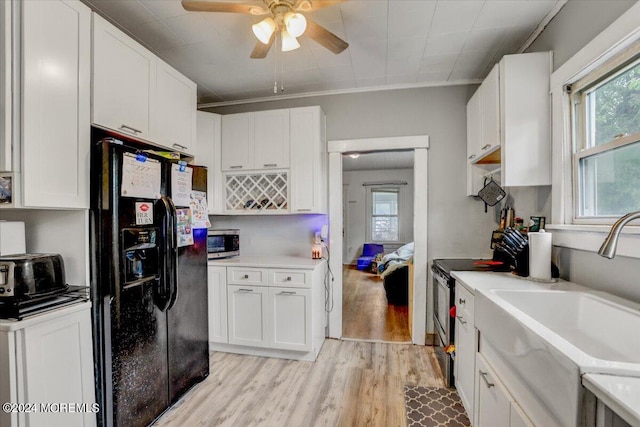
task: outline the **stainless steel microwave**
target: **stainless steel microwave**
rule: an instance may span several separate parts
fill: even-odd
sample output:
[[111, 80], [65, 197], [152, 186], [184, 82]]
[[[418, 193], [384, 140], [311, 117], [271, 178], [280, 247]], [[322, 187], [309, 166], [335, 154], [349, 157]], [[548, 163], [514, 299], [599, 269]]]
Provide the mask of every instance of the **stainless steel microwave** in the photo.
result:
[[208, 259], [214, 259], [225, 258], [239, 255], [240, 247], [239, 229], [208, 229], [207, 244]]

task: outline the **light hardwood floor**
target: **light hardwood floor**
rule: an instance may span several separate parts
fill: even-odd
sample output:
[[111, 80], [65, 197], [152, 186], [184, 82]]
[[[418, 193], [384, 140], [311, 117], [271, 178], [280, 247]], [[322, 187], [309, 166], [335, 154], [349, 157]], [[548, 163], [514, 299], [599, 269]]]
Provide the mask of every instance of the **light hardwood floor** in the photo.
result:
[[345, 341], [327, 339], [315, 363], [213, 352], [210, 358], [210, 376], [187, 394], [154, 425], [161, 426], [250, 426], [271, 427], [296, 426], [406, 426], [403, 391], [404, 384], [440, 387], [444, 385], [432, 347], [397, 344]]
[[411, 342], [408, 321], [408, 306], [388, 305], [382, 279], [377, 275], [367, 272], [358, 270], [353, 266], [344, 266], [343, 271], [343, 337], [347, 338], [391, 342]]

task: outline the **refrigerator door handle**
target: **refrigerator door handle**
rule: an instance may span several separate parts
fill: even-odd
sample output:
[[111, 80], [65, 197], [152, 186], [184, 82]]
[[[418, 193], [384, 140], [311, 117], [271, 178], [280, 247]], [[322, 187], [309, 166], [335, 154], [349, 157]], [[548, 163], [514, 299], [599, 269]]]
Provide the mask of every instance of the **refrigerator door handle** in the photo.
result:
[[163, 239], [161, 262], [161, 274], [159, 282], [158, 292], [159, 298], [156, 304], [162, 311], [167, 310], [171, 299], [171, 283], [172, 277], [171, 272], [171, 253], [173, 245], [174, 227], [171, 212], [171, 206], [169, 200], [164, 196], [160, 198], [161, 232]]
[[169, 209], [170, 220], [172, 225], [171, 251], [168, 253], [171, 270], [169, 275], [170, 279], [170, 301], [167, 310], [170, 310], [176, 303], [178, 296], [178, 256], [177, 233], [177, 213], [176, 208], [173, 202], [170, 198], [167, 198]]

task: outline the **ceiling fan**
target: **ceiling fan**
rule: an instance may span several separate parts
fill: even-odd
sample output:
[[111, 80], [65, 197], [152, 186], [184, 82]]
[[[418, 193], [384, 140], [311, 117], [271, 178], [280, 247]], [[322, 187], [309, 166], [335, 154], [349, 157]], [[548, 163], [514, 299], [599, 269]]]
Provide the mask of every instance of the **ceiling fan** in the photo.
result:
[[297, 38], [303, 34], [320, 44], [335, 54], [339, 54], [348, 47], [348, 43], [301, 13], [302, 12], [311, 12], [321, 8], [338, 4], [347, 0], [257, 0], [241, 3], [228, 1], [182, 0], [182, 6], [188, 11], [223, 12], [249, 14], [257, 16], [268, 15], [263, 20], [251, 27], [258, 41], [251, 54], [250, 58], [265, 58], [279, 33], [281, 37], [281, 51], [289, 51], [300, 47]]

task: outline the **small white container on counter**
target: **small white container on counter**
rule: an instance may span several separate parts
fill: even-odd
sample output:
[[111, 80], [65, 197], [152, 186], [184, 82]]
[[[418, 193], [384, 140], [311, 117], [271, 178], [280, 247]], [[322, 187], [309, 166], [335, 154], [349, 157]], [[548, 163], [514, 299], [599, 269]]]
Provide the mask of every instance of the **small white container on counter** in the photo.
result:
[[530, 278], [535, 280], [550, 281], [551, 279], [551, 262], [552, 240], [552, 233], [548, 233], [543, 230], [539, 232], [532, 232], [528, 233], [529, 245], [529, 272]]

